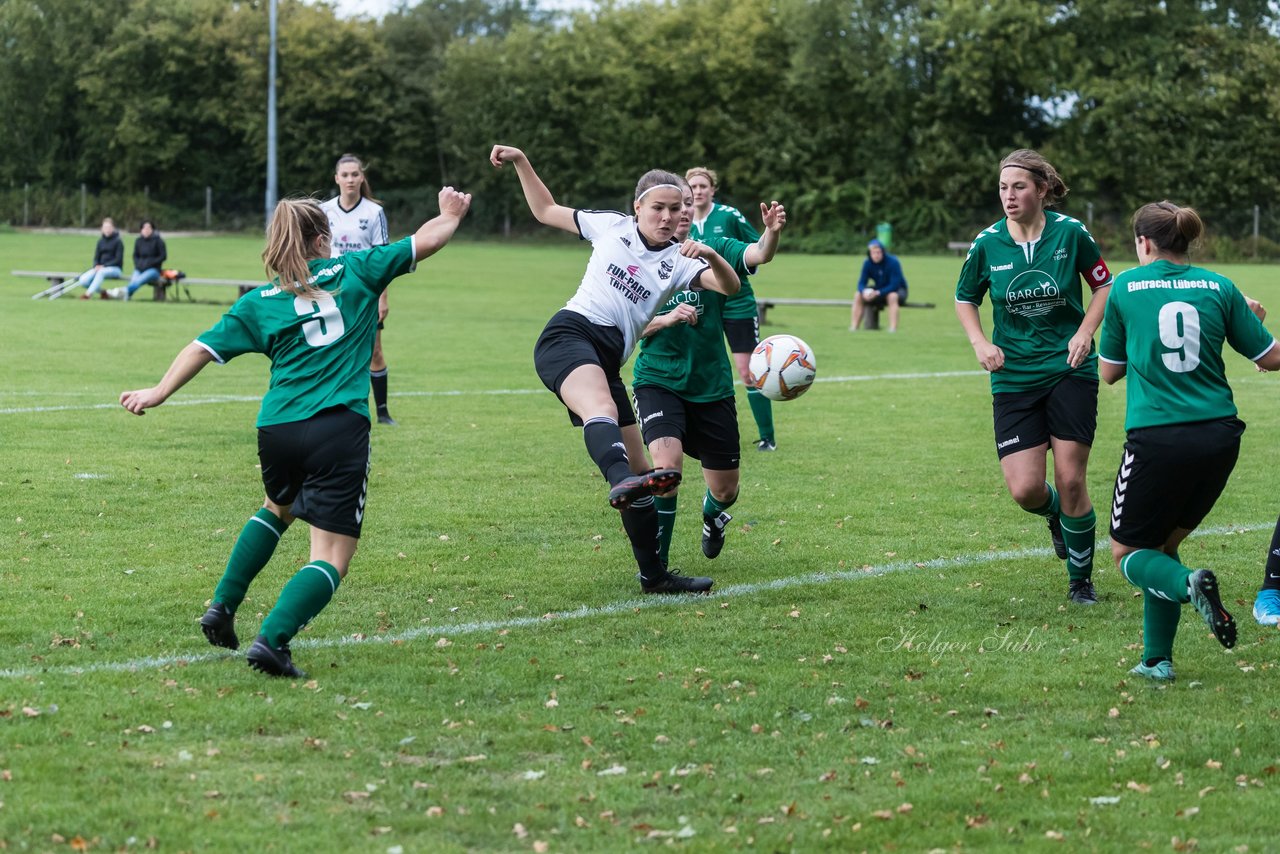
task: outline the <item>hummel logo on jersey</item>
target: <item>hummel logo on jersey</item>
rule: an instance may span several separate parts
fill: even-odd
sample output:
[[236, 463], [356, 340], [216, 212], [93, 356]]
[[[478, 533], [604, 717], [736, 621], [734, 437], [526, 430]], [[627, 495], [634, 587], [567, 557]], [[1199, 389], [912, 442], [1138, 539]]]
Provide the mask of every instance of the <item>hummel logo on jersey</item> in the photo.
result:
[[669, 261], [663, 260], [659, 266], [659, 273], [660, 279], [665, 280], [669, 279], [675, 266]]
[[1020, 434], [997, 444], [998, 450], [1015, 444], [1020, 443]]
[[659, 410], [641, 418], [641, 425], [643, 426], [653, 419], [661, 417], [665, 414], [663, 410]]
[[1012, 270], [1014, 266], [1012, 262], [1006, 264], [1000, 265], [990, 265], [990, 272], [996, 272]]

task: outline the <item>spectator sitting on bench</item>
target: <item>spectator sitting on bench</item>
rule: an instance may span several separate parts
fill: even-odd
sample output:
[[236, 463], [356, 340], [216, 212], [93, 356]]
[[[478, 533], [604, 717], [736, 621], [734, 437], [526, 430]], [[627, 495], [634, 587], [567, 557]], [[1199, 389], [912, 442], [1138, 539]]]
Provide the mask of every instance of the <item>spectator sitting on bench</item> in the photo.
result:
[[871, 307], [878, 309], [888, 306], [889, 316], [888, 332], [896, 332], [898, 323], [900, 306], [906, 302], [908, 289], [899, 260], [888, 252], [879, 240], [873, 239], [868, 243], [867, 259], [863, 264], [853, 301], [850, 331], [859, 330], [864, 308]]
[[[77, 284], [84, 286], [87, 290], [80, 299], [88, 299], [100, 292], [105, 278], [118, 279], [122, 277], [122, 269], [124, 249], [122, 240], [115, 228], [113, 220], [109, 217], [103, 219], [101, 229], [102, 234], [97, 243], [94, 256], [93, 266], [78, 277]], [[103, 293], [103, 299], [107, 298], [107, 294]]]
[[167, 258], [167, 250], [162, 238], [154, 228], [154, 223], [150, 220], [144, 220], [141, 224], [138, 238], [135, 241], [133, 254], [134, 269], [128, 287], [120, 289], [122, 299], [129, 300], [138, 289], [147, 284], [155, 285], [162, 279], [162, 267]]

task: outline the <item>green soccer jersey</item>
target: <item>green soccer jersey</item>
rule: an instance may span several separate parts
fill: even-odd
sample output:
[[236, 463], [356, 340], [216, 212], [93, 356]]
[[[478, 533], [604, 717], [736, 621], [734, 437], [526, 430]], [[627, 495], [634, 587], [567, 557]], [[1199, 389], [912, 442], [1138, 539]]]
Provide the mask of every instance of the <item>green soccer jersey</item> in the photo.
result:
[[344, 406], [368, 418], [369, 366], [377, 324], [379, 296], [393, 279], [414, 269], [412, 237], [394, 243], [340, 257], [310, 260], [311, 284], [328, 292], [321, 298], [299, 297], [272, 285], [243, 295], [215, 326], [195, 339], [221, 364], [243, 353], [262, 353], [271, 360], [270, 382], [257, 418], [257, 427], [303, 420], [332, 406]]
[[1233, 416], [1238, 413], [1226, 377], [1222, 353], [1224, 342], [1254, 362], [1274, 346], [1274, 339], [1250, 309], [1232, 281], [1205, 269], [1159, 260], [1118, 275], [1110, 293], [1098, 351], [1104, 361], [1126, 365], [1127, 398], [1126, 429], [1194, 422]]
[[[663, 329], [642, 341], [634, 367], [633, 386], [656, 386], [669, 390], [685, 400], [696, 402], [710, 402], [734, 396], [734, 374], [724, 345], [722, 323], [724, 309], [729, 299], [717, 292], [703, 289], [676, 292], [659, 310], [658, 315], [669, 313], [681, 303], [691, 303], [699, 313], [696, 326], [682, 323]], [[710, 237], [703, 241], [724, 258], [741, 278], [755, 270], [746, 266], [745, 253], [751, 244], [740, 240]]]
[[991, 342], [1005, 353], [1004, 367], [991, 374], [992, 393], [1029, 391], [1052, 386], [1070, 373], [1097, 381], [1096, 350], [1075, 370], [1068, 365], [1068, 342], [1078, 330], [1085, 314], [1082, 280], [1095, 290], [1109, 285], [1113, 279], [1091, 235], [1078, 219], [1048, 211], [1040, 239], [1022, 245], [1013, 240], [1004, 219], [977, 235], [965, 260], [956, 289], [956, 301], [980, 306], [986, 293], [991, 294], [993, 325]]
[[[714, 203], [705, 220], [692, 222], [689, 238], [708, 244], [712, 238], [728, 238], [753, 243], [759, 240], [760, 236], [739, 210], [731, 206]], [[740, 273], [741, 287], [737, 294], [727, 300], [723, 316], [728, 319], [746, 319], [755, 318], [758, 312], [755, 296], [749, 279]]]

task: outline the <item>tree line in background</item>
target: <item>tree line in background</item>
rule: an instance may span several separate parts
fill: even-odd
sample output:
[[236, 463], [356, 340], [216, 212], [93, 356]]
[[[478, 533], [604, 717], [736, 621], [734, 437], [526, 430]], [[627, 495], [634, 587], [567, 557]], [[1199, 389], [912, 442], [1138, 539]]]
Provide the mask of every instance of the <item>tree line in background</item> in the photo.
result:
[[[935, 250], [997, 219], [996, 164], [1013, 147], [1035, 147], [1052, 159], [1073, 189], [1062, 209], [1082, 219], [1090, 202], [1096, 230], [1127, 252], [1126, 217], [1137, 205], [1166, 197], [1199, 208], [1208, 221], [1220, 257], [1248, 251], [1256, 207], [1261, 213], [1262, 255], [1280, 254], [1280, 91], [1280, 21], [1266, 0], [1078, 0], [1005, 3], [974, 0], [682, 0], [604, 4], [584, 12], [550, 13], [528, 0], [432, 0], [406, 4], [380, 21], [339, 19], [328, 6], [281, 0], [279, 7], [279, 178], [281, 195], [331, 193], [333, 163], [347, 150], [365, 158], [374, 188], [401, 229], [430, 214], [437, 187], [447, 182], [476, 194], [469, 229], [495, 233], [532, 227], [514, 176], [488, 166], [488, 150], [497, 140], [524, 147], [559, 201], [580, 207], [624, 207], [640, 172], [708, 164], [722, 175], [721, 197], [750, 211], [758, 200], [781, 199], [791, 212], [787, 245], [815, 251], [851, 251], [883, 220], [892, 221], [899, 248]], [[267, 0], [7, 0], [0, 4], [0, 222], [76, 223], [84, 183], [102, 214], [150, 213], [172, 228], [199, 223], [211, 187], [222, 224], [261, 225], [265, 177], [268, 17]]]

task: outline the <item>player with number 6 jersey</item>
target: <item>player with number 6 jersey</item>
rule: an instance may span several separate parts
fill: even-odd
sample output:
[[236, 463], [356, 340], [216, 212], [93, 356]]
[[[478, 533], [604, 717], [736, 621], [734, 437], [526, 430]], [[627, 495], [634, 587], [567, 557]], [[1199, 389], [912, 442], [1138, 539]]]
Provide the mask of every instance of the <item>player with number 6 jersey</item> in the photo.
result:
[[1247, 301], [1228, 278], [1189, 264], [1187, 251], [1204, 230], [1196, 211], [1164, 201], [1141, 207], [1132, 218], [1139, 267], [1118, 275], [1110, 295], [1100, 342], [1101, 376], [1110, 385], [1127, 376], [1126, 441], [1115, 484], [1111, 516], [1112, 555], [1127, 580], [1144, 593], [1143, 658], [1130, 672], [1159, 681], [1173, 681], [1172, 648], [1183, 604], [1192, 603], [1223, 647], [1233, 647], [1237, 629], [1220, 598], [1216, 576], [1210, 569], [1190, 570], [1179, 561], [1178, 546], [1213, 508], [1236, 463], [1245, 426], [1237, 415], [1222, 356], [1224, 342], [1264, 370], [1280, 369], [1280, 348], [1261, 322], [1262, 306]]
[[[1011, 497], [1024, 509], [1047, 520], [1057, 557], [1065, 561], [1069, 577], [1068, 598], [1078, 604], [1097, 604], [1092, 575], [1096, 517], [1087, 492], [1086, 469], [1096, 427], [1098, 380], [1093, 336], [1101, 322], [1112, 277], [1093, 238], [1081, 222], [1048, 209], [1069, 191], [1053, 166], [1036, 151], [1018, 150], [1003, 158], [999, 171], [999, 195], [1006, 217], [978, 234], [970, 247], [956, 287], [956, 312], [982, 367], [991, 373], [996, 450]], [[989, 293], [992, 304], [993, 334], [989, 341], [984, 334], [978, 307]], [[1053, 450], [1054, 484], [1046, 480], [1048, 451]], [[1085, 308], [1082, 280], [1093, 293]]]
[[270, 381], [257, 418], [259, 457], [266, 496], [263, 506], [244, 526], [200, 625], [210, 644], [235, 650], [240, 646], [233, 619], [253, 579], [264, 568], [290, 523], [297, 517], [311, 526], [310, 560], [286, 584], [246, 656], [251, 667], [273, 676], [304, 676], [293, 663], [288, 642], [332, 600], [355, 552], [364, 519], [369, 458], [368, 366], [378, 319], [378, 299], [391, 282], [446, 245], [469, 208], [471, 197], [446, 186], [439, 194], [440, 214], [403, 241], [330, 259], [331, 232], [326, 214], [314, 200], [283, 200], [273, 213], [263, 258], [270, 282], [265, 286], [243, 295], [216, 325], [181, 351], [157, 386], [121, 393], [121, 404], [136, 415], [160, 405], [211, 362], [224, 363], [244, 353], [262, 353], [270, 359]]

